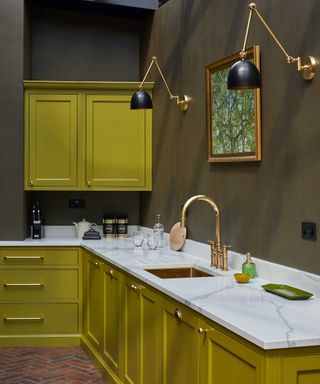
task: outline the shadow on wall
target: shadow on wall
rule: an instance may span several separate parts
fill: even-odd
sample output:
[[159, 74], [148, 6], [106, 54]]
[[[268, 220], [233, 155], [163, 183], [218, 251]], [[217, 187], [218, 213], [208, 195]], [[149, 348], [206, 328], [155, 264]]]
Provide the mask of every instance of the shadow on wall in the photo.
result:
[[[72, 225], [72, 222], [81, 220], [84, 218], [91, 222], [94, 222], [102, 226], [102, 219], [105, 214], [123, 214], [128, 215], [129, 225], [137, 225], [139, 222], [139, 192], [87, 192], [83, 191], [57, 192], [50, 191], [46, 192], [27, 192], [28, 198], [28, 215], [29, 213], [28, 223], [30, 223], [32, 206], [35, 202], [39, 201], [41, 209], [43, 213], [45, 225]], [[85, 209], [73, 208], [69, 208], [69, 199], [85, 199]]]
[[[197, 194], [207, 194], [215, 200], [221, 211], [224, 242], [230, 242], [234, 250], [242, 252], [249, 250], [258, 257], [310, 271], [320, 270], [316, 256], [319, 252], [319, 244], [301, 240], [301, 223], [302, 219], [319, 220], [315, 215], [320, 209], [320, 176], [318, 144], [320, 139], [317, 115], [320, 85], [320, 74], [310, 83], [305, 82], [297, 72], [295, 65], [287, 65], [284, 57], [263, 27], [254, 20], [248, 44], [255, 43], [261, 45], [262, 67], [262, 161], [258, 163], [248, 163], [208, 164], [206, 157], [205, 84], [205, 66], [215, 60], [241, 50], [248, 14], [246, 1], [219, 0], [215, 2], [207, 0], [174, 0], [155, 13], [152, 26], [144, 48], [145, 52], [158, 55], [173, 89], [191, 95], [193, 99], [186, 114], [182, 116], [166, 99], [165, 90], [162, 86], [155, 85], [154, 132], [154, 175], [153, 192], [141, 201], [141, 219], [143, 225], [151, 226], [157, 209], [162, 214], [167, 231], [180, 217], [180, 207], [188, 197]], [[289, 53], [305, 55], [320, 52], [320, 37], [317, 33], [320, 5], [319, 1], [309, 1], [302, 14], [301, 1], [291, 0], [289, 9], [285, 0], [261, 1], [261, 12], [270, 21], [275, 32], [284, 37], [283, 42]], [[211, 236], [214, 228], [214, 219], [208, 207], [204, 207], [200, 204], [190, 209], [188, 221], [189, 238], [204, 242]], [[291, 20], [297, 20], [298, 28]]]

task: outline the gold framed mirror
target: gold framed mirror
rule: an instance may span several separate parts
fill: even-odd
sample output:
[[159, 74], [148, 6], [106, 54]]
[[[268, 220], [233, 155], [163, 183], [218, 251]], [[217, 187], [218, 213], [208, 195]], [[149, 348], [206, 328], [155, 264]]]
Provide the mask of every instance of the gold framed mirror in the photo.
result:
[[[261, 100], [260, 89], [251, 89], [239, 91], [227, 89], [227, 78], [230, 67], [240, 58], [238, 53], [212, 63], [206, 66], [206, 102], [207, 124], [207, 154], [208, 162], [228, 162], [261, 161]], [[260, 46], [254, 46], [247, 49], [247, 60], [252, 60], [260, 71]]]

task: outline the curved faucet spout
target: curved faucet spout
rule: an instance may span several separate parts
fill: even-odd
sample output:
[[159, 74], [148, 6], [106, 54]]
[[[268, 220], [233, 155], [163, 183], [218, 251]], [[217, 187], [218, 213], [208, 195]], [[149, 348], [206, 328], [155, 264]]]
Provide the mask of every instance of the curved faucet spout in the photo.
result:
[[205, 195], [197, 195], [188, 199], [184, 205], [183, 206], [181, 214], [181, 227], [185, 227], [186, 225], [186, 213], [188, 209], [189, 206], [195, 201], [204, 201], [210, 204], [214, 211], [214, 213], [216, 217], [216, 238], [217, 246], [221, 248], [221, 230], [220, 217], [220, 213], [218, 208], [216, 204], [213, 200], [213, 199]]
[[221, 240], [221, 232], [220, 213], [218, 208], [216, 204], [213, 199], [205, 195], [197, 195], [188, 199], [185, 203], [182, 208], [181, 215], [181, 228], [186, 228], [186, 213], [189, 206], [195, 201], [205, 201], [213, 208], [216, 219], [216, 226], [215, 224], [216, 236], [215, 241], [210, 240], [211, 256], [211, 267], [221, 268], [224, 272], [228, 270], [228, 249], [230, 246], [226, 245], [222, 245]]

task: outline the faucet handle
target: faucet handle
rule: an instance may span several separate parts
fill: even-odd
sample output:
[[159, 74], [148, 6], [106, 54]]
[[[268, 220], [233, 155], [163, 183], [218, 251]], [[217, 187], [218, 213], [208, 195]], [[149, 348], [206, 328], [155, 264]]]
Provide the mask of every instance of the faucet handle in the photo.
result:
[[223, 254], [222, 267], [222, 271], [228, 271], [228, 249], [232, 248], [231, 247], [230, 245], [224, 245], [222, 246]]
[[216, 242], [212, 240], [208, 240], [209, 244], [210, 242], [211, 256], [211, 267], [217, 268], [218, 266], [218, 254], [216, 246]]

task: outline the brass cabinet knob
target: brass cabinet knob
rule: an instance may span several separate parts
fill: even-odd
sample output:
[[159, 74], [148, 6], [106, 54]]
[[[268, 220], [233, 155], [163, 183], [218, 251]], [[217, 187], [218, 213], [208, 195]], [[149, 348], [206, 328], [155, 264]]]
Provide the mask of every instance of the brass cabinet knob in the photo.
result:
[[177, 308], [174, 313], [174, 316], [177, 317], [175, 318], [179, 320], [182, 319], [182, 314], [181, 310]]
[[111, 269], [109, 269], [109, 274], [112, 278], [114, 274], [114, 271]]
[[141, 286], [137, 286], [133, 284], [131, 284], [130, 287], [133, 291], [137, 292], [143, 289], [145, 287]]
[[91, 184], [91, 180], [88, 180], [87, 183], [88, 186], [91, 186], [92, 182]]
[[199, 328], [198, 329], [198, 333], [203, 335], [204, 333], [204, 335], [208, 333], [209, 331], [213, 330], [213, 328], [205, 329], [201, 327]]
[[29, 184], [30, 186], [34, 186], [34, 182], [31, 180], [29, 180]]

